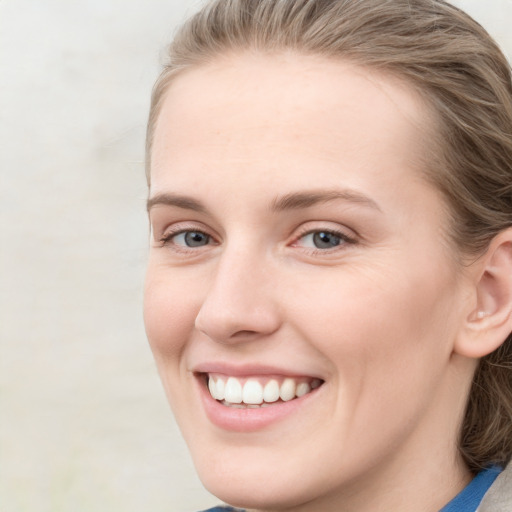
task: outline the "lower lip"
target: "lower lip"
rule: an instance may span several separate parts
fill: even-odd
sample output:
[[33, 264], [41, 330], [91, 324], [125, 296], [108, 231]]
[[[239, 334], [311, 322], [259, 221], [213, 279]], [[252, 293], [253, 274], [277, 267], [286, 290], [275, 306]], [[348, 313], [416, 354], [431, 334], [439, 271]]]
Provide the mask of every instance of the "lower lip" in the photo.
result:
[[215, 425], [225, 430], [240, 432], [251, 432], [263, 429], [297, 412], [313, 399], [324, 385], [301, 397], [285, 402], [280, 402], [268, 407], [252, 408], [236, 408], [223, 405], [212, 397], [207, 388], [203, 379], [197, 378], [202, 402], [208, 419]]

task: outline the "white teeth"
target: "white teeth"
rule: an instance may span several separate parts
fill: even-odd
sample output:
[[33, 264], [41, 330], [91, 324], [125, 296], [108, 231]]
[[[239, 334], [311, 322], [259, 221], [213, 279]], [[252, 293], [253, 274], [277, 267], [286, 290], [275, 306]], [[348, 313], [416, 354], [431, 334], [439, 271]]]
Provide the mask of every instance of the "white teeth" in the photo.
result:
[[296, 389], [296, 385], [294, 380], [290, 378], [286, 378], [283, 382], [280, 388], [280, 398], [284, 401], [288, 401], [294, 398], [295, 398]]
[[208, 382], [208, 386], [210, 393], [213, 398], [217, 399], [216, 386], [213, 378], [209, 378]]
[[241, 384], [238, 379], [233, 377], [229, 377], [227, 381], [224, 392], [224, 399], [228, 402], [233, 404], [242, 402], [242, 388]]
[[238, 378], [234, 377], [225, 378], [218, 376], [210, 376], [208, 380], [208, 386], [211, 396], [225, 405], [237, 408], [256, 408], [269, 406], [276, 402], [280, 399], [285, 402], [305, 395], [317, 388], [323, 383], [320, 379], [313, 379], [309, 381], [302, 381], [298, 383], [292, 378], [285, 378], [281, 384], [275, 379], [270, 380], [263, 386], [260, 381], [254, 378], [250, 378], [243, 384]]
[[208, 385], [211, 396], [217, 400], [223, 400], [224, 398], [224, 394], [225, 384], [223, 380], [218, 378], [215, 382], [213, 378], [209, 378]]
[[253, 379], [249, 379], [243, 387], [243, 393], [242, 395], [244, 404], [261, 404], [263, 401], [263, 389], [261, 384], [257, 381]]
[[223, 400], [225, 397], [225, 384], [224, 380], [219, 378], [216, 382], [216, 399], [219, 400]]
[[307, 382], [303, 382], [299, 384], [298, 383], [296, 390], [296, 396], [299, 397], [300, 397], [310, 392], [311, 391], [311, 387]]
[[264, 402], [271, 403], [276, 402], [279, 398], [279, 385], [276, 380], [272, 379], [265, 386], [263, 392], [263, 398]]

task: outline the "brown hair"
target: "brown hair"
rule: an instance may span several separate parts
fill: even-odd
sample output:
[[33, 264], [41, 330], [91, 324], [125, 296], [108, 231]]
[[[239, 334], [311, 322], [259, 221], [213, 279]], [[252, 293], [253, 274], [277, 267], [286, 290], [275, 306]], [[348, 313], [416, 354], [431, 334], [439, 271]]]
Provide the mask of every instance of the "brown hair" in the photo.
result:
[[[418, 91], [437, 117], [436, 132], [432, 137], [426, 175], [445, 196], [451, 215], [451, 238], [461, 254], [471, 256], [480, 254], [496, 234], [512, 225], [512, 81], [510, 65], [493, 40], [482, 27], [459, 9], [441, 0], [213, 0], [183, 25], [169, 48], [169, 60], [154, 87], [149, 118], [146, 145], [148, 184], [153, 134], [163, 98], [172, 78], [183, 69], [209, 62], [228, 52], [250, 50], [269, 52], [288, 50], [340, 59], [349, 59], [361, 65], [393, 74], [404, 79]], [[469, 468], [474, 471], [491, 464], [505, 465], [512, 456], [512, 334], [500, 348], [480, 361], [470, 394], [460, 436], [460, 450]]]

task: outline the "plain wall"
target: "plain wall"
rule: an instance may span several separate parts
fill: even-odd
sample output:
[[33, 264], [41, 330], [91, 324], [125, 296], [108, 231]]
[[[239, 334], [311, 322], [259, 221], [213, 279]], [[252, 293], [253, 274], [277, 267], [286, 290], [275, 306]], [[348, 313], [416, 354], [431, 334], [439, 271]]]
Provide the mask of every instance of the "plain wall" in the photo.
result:
[[[0, 482], [0, 511], [18, 512], [193, 512], [218, 502], [202, 489], [166, 402], [144, 334], [141, 311], [142, 287], [148, 235], [145, 205], [146, 192], [143, 165], [144, 132], [151, 85], [158, 71], [160, 56], [176, 25], [199, 3], [188, 0], [4, 0], [0, 2]], [[456, 2], [478, 18], [512, 56], [512, 0], [463, 0]]]

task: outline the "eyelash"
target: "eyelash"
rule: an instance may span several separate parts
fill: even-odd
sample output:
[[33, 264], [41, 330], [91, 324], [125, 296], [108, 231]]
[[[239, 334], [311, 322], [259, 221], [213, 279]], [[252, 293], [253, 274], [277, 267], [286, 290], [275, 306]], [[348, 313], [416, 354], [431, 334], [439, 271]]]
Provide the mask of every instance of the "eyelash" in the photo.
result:
[[[161, 237], [159, 241], [163, 247], [172, 245], [174, 250], [178, 252], [196, 252], [198, 248], [204, 247], [212, 244], [213, 237], [205, 231], [200, 229], [188, 228], [180, 228], [170, 232]], [[312, 254], [326, 254], [334, 252], [347, 245], [354, 245], [358, 243], [357, 239], [348, 235], [342, 231], [330, 228], [325, 229], [319, 228], [314, 229], [307, 229], [296, 236], [290, 246], [295, 247], [299, 246], [298, 242], [307, 236], [322, 233], [339, 238], [339, 243], [331, 248], [303, 247], [307, 251]], [[175, 243], [174, 241], [178, 236], [187, 233], [196, 233], [208, 238], [208, 243], [203, 246], [192, 247]], [[215, 242], [213, 245], [217, 245]]]
[[[193, 247], [187, 246], [174, 243], [173, 239], [182, 234], [190, 233], [194, 233], [202, 235], [206, 237], [211, 241], [214, 238], [203, 230], [191, 228], [181, 228], [174, 231], [169, 232], [160, 238], [160, 242], [162, 246], [167, 246], [172, 245], [175, 250], [183, 252], [193, 251], [197, 250]], [[210, 243], [206, 244], [210, 246]]]
[[292, 246], [297, 245], [298, 242], [303, 239], [307, 236], [321, 233], [333, 236], [340, 239], [339, 244], [330, 248], [306, 248], [310, 251], [315, 254], [320, 253], [324, 254], [333, 252], [340, 249], [342, 247], [348, 245], [353, 245], [357, 244], [357, 239], [348, 235], [343, 231], [331, 228], [321, 229], [323, 228], [317, 228], [313, 229], [306, 229], [296, 237], [294, 243], [293, 241]]

